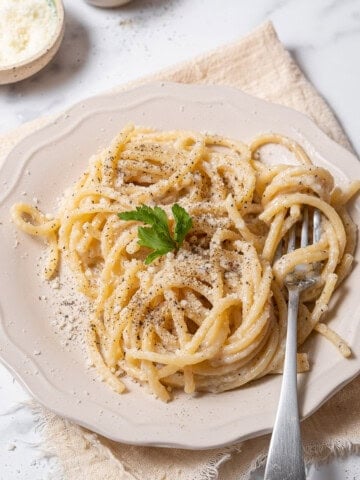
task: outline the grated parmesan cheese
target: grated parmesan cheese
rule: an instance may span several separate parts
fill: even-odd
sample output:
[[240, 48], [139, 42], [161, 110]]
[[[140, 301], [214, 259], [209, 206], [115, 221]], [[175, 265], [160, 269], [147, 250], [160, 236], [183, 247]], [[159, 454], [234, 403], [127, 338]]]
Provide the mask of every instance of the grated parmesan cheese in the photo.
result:
[[6, 67], [24, 61], [37, 53], [48, 44], [56, 29], [57, 23], [57, 17], [55, 5], [52, 0], [0, 0], [0, 67]]

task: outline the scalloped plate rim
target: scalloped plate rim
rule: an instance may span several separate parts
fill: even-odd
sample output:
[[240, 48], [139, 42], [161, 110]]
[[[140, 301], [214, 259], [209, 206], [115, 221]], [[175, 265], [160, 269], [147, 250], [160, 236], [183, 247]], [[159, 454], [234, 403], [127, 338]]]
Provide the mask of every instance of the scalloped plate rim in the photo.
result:
[[[244, 99], [260, 108], [265, 107], [296, 118], [299, 123], [305, 123], [321, 140], [327, 144], [327, 148], [335, 148], [348, 165], [354, 165], [360, 171], [360, 167], [354, 155], [328, 137], [313, 121], [303, 114], [283, 106], [274, 104], [251, 96], [231, 87], [200, 85], [190, 85], [176, 84], [169, 82], [154, 82], [121, 92], [112, 92], [95, 96], [77, 103], [46, 125], [36, 130], [25, 137], [16, 144], [5, 160], [0, 169], [0, 177], [11, 158], [17, 150], [22, 148], [31, 139], [57, 126], [60, 120], [74, 114], [78, 117], [79, 123], [86, 120], [87, 116], [82, 117], [80, 113], [83, 105], [95, 103], [103, 100], [107, 101], [115, 97], [130, 96], [137, 92], [142, 91], [150, 95], [151, 100], [162, 95], [159, 91], [155, 96], [154, 91], [163, 89], [166, 94], [180, 97], [184, 94], [185, 100], [192, 101], [187, 95], [193, 95], [195, 91], [207, 91], [209, 96], [213, 95], [223, 99], [229, 95]], [[7, 367], [30, 393], [48, 408], [56, 413], [72, 420], [111, 439], [137, 445], [158, 446], [195, 449], [213, 448], [226, 445], [230, 443], [260, 435], [271, 431], [272, 425], [272, 419], [267, 419], [261, 428], [256, 428], [252, 431], [243, 432], [243, 434], [229, 434], [220, 442], [209, 441], [205, 442], [194, 441], [169, 442], [169, 440], [159, 438], [141, 442], [118, 435], [111, 435], [100, 426], [83, 420], [69, 412], [56, 408], [52, 405], [38, 393], [35, 378], [34, 385], [30, 386], [31, 382], [27, 381], [21, 373], [19, 367], [13, 359], [15, 349], [20, 348], [11, 343], [7, 344], [0, 337], [0, 358]], [[360, 373], [360, 365], [358, 361], [342, 378], [337, 386], [324, 393], [313, 408], [306, 412], [305, 418], [319, 408], [323, 403], [352, 379]], [[314, 145], [317, 152], [319, 147]], [[358, 332], [360, 328], [360, 323], [357, 327]], [[1, 323], [5, 320], [1, 318]]]

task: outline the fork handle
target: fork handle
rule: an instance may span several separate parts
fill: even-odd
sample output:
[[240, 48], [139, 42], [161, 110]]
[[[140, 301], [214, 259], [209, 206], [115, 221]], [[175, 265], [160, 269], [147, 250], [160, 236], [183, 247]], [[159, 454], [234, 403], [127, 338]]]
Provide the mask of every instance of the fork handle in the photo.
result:
[[288, 317], [284, 369], [279, 403], [269, 449], [265, 472], [264, 480], [305, 480], [305, 467], [304, 462], [298, 409], [297, 388], [297, 323], [299, 299], [300, 292], [298, 288], [289, 288]]

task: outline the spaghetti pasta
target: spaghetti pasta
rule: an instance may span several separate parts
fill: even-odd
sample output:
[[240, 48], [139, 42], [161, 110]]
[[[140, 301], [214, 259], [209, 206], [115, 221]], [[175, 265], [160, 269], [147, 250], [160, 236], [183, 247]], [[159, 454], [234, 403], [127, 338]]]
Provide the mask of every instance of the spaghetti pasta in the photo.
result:
[[[353, 182], [345, 192], [336, 187], [328, 170], [313, 165], [305, 151], [292, 140], [279, 135], [268, 134], [258, 137], [249, 145], [219, 136], [182, 131], [161, 132], [129, 125], [113, 141], [110, 146], [91, 158], [87, 169], [65, 198], [54, 220], [50, 220], [35, 207], [22, 203], [12, 206], [12, 219], [26, 233], [44, 238], [49, 244], [49, 263], [45, 270], [47, 279], [56, 274], [60, 258], [67, 262], [75, 276], [78, 289], [93, 301], [93, 313], [88, 326], [88, 345], [93, 360], [102, 376], [120, 393], [125, 387], [118, 374], [125, 373], [139, 382], [148, 384], [152, 392], [166, 402], [173, 387], [182, 387], [188, 394], [198, 390], [218, 392], [238, 387], [272, 372], [281, 370], [284, 355], [287, 311], [286, 275], [298, 264], [316, 264], [319, 271], [319, 282], [301, 295], [299, 314], [299, 345], [303, 343], [313, 330], [323, 335], [337, 346], [341, 354], [348, 357], [351, 352], [345, 341], [320, 320], [337, 285], [350, 272], [357, 231], [344, 205], [359, 189], [360, 182]], [[139, 245], [137, 237], [139, 222], [121, 220], [117, 214], [141, 205], [160, 206], [168, 214], [170, 230], [175, 226], [170, 214], [173, 203], [181, 205], [193, 219], [192, 228], [178, 252], [170, 252], [148, 265], [143, 262], [149, 250]], [[279, 252], [282, 239], [301, 218], [303, 205], [321, 211], [322, 233], [320, 240], [287, 254]], [[269, 143], [279, 143], [295, 154], [296, 164], [267, 165], [261, 160], [260, 148]], [[299, 372], [308, 369], [307, 355], [298, 353]]]

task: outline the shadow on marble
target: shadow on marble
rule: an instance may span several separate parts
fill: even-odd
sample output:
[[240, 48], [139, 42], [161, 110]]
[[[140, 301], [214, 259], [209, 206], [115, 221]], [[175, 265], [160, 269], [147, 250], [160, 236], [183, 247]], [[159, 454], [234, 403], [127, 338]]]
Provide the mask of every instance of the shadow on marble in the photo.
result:
[[[310, 84], [314, 84], [314, 83], [307, 75], [306, 69], [301, 56], [296, 49], [293, 48], [289, 48], [288, 50], [291, 56], [300, 68], [305, 77], [309, 82]], [[346, 134], [346, 131], [341, 121], [337, 115], [331, 104], [328, 99], [324, 96], [322, 92], [319, 92], [331, 109], [333, 114], [338, 122], [345, 132]], [[348, 138], [350, 144], [353, 151], [356, 152], [356, 151], [350, 139]], [[314, 48], [312, 47], [307, 47], [310, 48]]]
[[143, 11], [148, 9], [152, 11], [152, 14], [156, 13], [156, 10], [166, 10], [170, 8], [177, 3], [181, 3], [183, 0], [132, 0], [130, 3], [118, 8], [119, 11], [128, 12], [133, 12], [139, 10], [139, 9]]
[[37, 74], [25, 80], [8, 86], [7, 89], [7, 100], [15, 99], [19, 94], [23, 97], [31, 96], [36, 93], [49, 92], [55, 90], [69, 81], [83, 69], [87, 62], [90, 49], [90, 40], [89, 33], [79, 18], [76, 18], [73, 14], [66, 12], [65, 21], [65, 31], [63, 40], [57, 53], [48, 66], [47, 66]]

